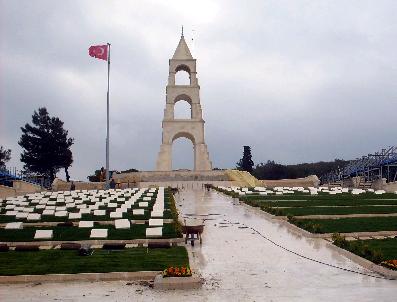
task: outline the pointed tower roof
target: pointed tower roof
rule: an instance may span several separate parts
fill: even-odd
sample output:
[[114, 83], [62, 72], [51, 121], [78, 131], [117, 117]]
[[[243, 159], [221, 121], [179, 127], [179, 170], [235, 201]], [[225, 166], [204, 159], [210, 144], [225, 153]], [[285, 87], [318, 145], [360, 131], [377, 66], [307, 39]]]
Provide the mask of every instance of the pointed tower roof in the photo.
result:
[[172, 58], [173, 59], [180, 60], [193, 59], [188, 46], [185, 40], [182, 32], [181, 38]]

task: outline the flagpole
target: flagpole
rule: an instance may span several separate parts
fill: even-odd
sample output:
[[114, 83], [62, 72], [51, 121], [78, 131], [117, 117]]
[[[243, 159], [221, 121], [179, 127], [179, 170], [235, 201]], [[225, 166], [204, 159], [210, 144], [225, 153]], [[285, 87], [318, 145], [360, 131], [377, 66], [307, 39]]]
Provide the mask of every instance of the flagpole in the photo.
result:
[[108, 189], [109, 189], [109, 180], [110, 176], [109, 165], [109, 86], [110, 66], [110, 48], [111, 44], [109, 43], [107, 43], [108, 47], [108, 69], [107, 88], [107, 127], [106, 146], [106, 179], [105, 188]]

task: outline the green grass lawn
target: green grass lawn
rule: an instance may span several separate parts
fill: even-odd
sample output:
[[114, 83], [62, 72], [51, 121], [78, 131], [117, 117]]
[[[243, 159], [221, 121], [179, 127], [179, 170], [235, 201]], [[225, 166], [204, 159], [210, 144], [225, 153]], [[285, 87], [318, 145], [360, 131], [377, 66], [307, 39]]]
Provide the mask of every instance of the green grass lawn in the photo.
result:
[[391, 231], [397, 231], [397, 217], [372, 217], [370, 218], [352, 218], [330, 219], [301, 219], [297, 218], [292, 221], [293, 223], [302, 228], [311, 232], [313, 231], [312, 225], [318, 226], [317, 233], [338, 233], [361, 232]]
[[[367, 199], [350, 199], [335, 197], [335, 196], [331, 199], [321, 199], [313, 197], [306, 197], [306, 200], [278, 200], [272, 199], [273, 201], [269, 200], [257, 199], [251, 199], [247, 200], [243, 199], [245, 203], [246, 203], [252, 206], [288, 207], [298, 207], [331, 206], [357, 206], [380, 205], [397, 205], [397, 195], [395, 195], [396, 200], [384, 199], [369, 200]], [[294, 197], [289, 199], [295, 199]]]
[[188, 256], [185, 247], [173, 247], [166, 249], [158, 249], [136, 248], [126, 249], [118, 251], [95, 250], [92, 256], [79, 256], [77, 251], [53, 250], [44, 250], [32, 252], [18, 252], [12, 251], [0, 253], [0, 275], [19, 275], [64, 274], [87, 273], [114, 272], [153, 271], [160, 271], [169, 266], [185, 266], [189, 264]]
[[347, 241], [344, 237], [339, 234], [333, 234], [333, 244], [349, 251], [359, 256], [367, 259], [379, 265], [382, 261], [389, 260], [397, 260], [397, 239], [393, 238], [383, 239], [363, 240], [359, 240]]
[[295, 192], [294, 194], [290, 194], [278, 195], [274, 194], [264, 195], [252, 194], [248, 195], [240, 196], [240, 199], [250, 199], [273, 200], [278, 200], [293, 199], [297, 200], [314, 199], [322, 199], [324, 200], [331, 199], [331, 200], [336, 198], [339, 199], [353, 200], [364, 199], [397, 199], [397, 195], [393, 193], [387, 193], [379, 195], [370, 192], [364, 193], [358, 195], [354, 195], [350, 193], [345, 193], [333, 195], [333, 194], [319, 192], [318, 195], [312, 195], [307, 193], [303, 193]]
[[[35, 228], [31, 227], [25, 227], [27, 228], [16, 230], [12, 230], [0, 229], [0, 241], [7, 242], [20, 242], [27, 241], [25, 242], [34, 241], [32, 242], [41, 241], [33, 239], [36, 229], [46, 230], [45, 229], [53, 230], [53, 241], [67, 241], [90, 240], [90, 236], [91, 228], [65, 227], [39, 227]], [[112, 226], [104, 227], [106, 226], [94, 226], [94, 228], [107, 228], [108, 230], [108, 240], [121, 240], [142, 239], [146, 239], [146, 229], [147, 225], [143, 224], [133, 224], [130, 229], [116, 229]], [[164, 224], [163, 229], [163, 234], [162, 238], [174, 238], [178, 237], [178, 234], [173, 223], [169, 224]], [[42, 240], [46, 241], [49, 239], [44, 239]]]
[[362, 240], [361, 241], [372, 249], [380, 249], [383, 255], [383, 260], [392, 260], [397, 259], [397, 239], [395, 238], [388, 238], [386, 239]]
[[359, 214], [380, 214], [397, 213], [397, 206], [359, 206], [357, 207], [303, 207], [283, 209], [278, 209], [282, 211], [280, 214], [284, 216], [293, 215], [293, 216], [316, 215], [336, 215]]

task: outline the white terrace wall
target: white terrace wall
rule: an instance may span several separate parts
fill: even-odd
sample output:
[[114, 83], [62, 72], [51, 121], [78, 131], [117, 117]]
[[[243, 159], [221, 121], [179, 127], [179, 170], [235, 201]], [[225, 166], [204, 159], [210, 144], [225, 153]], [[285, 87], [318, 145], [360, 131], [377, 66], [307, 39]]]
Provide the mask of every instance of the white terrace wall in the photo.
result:
[[304, 188], [311, 187], [318, 187], [320, 183], [320, 181], [316, 175], [312, 175], [304, 178], [291, 179], [273, 180], [262, 180], [262, 182], [264, 186], [269, 188], [278, 187], [306, 187]]

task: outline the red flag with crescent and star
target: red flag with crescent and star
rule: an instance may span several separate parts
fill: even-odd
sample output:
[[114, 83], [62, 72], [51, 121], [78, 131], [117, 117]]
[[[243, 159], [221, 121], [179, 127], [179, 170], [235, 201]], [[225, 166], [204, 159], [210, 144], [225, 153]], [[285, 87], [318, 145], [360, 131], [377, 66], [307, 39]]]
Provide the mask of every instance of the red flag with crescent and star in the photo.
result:
[[89, 49], [89, 55], [93, 57], [107, 61], [108, 59], [108, 45], [98, 45], [94, 46], [91, 46]]

